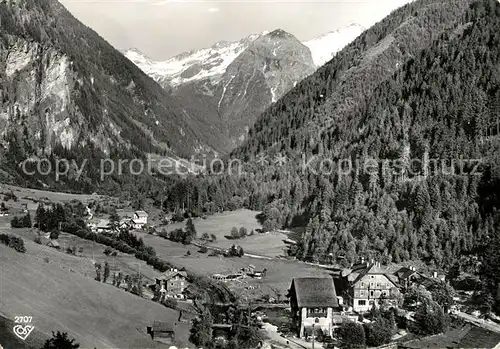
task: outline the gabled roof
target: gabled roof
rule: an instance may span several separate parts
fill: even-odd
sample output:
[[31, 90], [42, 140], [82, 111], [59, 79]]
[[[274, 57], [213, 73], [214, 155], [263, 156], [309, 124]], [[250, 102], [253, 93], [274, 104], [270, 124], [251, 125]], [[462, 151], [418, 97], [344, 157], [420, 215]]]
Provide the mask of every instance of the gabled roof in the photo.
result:
[[370, 265], [372, 266], [365, 267], [365, 269], [361, 270], [358, 271], [357, 275], [354, 279], [354, 281], [350, 281], [353, 279], [348, 277], [348, 279], [353, 285], [359, 282], [364, 276], [369, 275], [383, 275], [392, 283], [396, 286], [396, 284], [394, 280], [390, 277], [388, 273], [385, 269], [378, 266], [375, 264]]
[[110, 221], [107, 219], [100, 219], [99, 223], [97, 224], [97, 228], [100, 229], [109, 229], [109, 225]]
[[124, 210], [122, 211], [117, 211], [117, 213], [121, 219], [128, 218], [132, 218], [134, 215], [134, 211], [128, 211]]
[[164, 273], [158, 278], [158, 279], [167, 281], [174, 277], [178, 275], [183, 277], [186, 278], [187, 278], [187, 272], [185, 271], [168, 271]]
[[54, 247], [60, 247], [60, 243], [59, 245], [58, 241], [54, 240], [52, 240], [46, 245]]
[[138, 217], [143, 218], [148, 217], [148, 214], [144, 211], [135, 211], [135, 213]]
[[402, 267], [397, 271], [395, 273], [399, 279], [406, 279], [413, 275], [417, 273], [417, 271], [411, 269], [406, 267]]
[[158, 321], [154, 321], [152, 328], [152, 329], [155, 333], [162, 332], [174, 332], [174, 324], [172, 323], [162, 322]]
[[306, 308], [317, 307], [330, 307], [335, 308], [339, 306], [335, 288], [333, 278], [329, 277], [310, 277], [306, 278], [295, 278], [292, 280], [291, 291], [295, 293], [296, 300], [299, 308], [306, 307]]

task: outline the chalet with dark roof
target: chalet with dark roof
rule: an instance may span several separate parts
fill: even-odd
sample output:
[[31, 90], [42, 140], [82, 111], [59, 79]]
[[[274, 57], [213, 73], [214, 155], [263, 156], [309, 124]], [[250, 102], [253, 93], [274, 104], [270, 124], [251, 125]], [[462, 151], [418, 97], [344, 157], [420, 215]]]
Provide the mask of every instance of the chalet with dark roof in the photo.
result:
[[321, 330], [324, 335], [332, 336], [334, 325], [333, 320], [334, 316], [340, 314], [341, 308], [338, 301], [333, 279], [330, 277], [308, 277], [306, 278], [293, 278], [289, 292], [291, 309], [292, 311], [293, 322], [298, 334], [301, 338], [305, 337], [314, 331]]

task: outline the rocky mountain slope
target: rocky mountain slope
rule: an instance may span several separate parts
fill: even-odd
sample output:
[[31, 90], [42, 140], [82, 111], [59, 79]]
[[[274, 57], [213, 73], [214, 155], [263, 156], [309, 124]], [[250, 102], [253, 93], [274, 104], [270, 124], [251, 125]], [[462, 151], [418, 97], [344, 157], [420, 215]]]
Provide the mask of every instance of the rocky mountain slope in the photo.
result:
[[56, 0], [11, 0], [0, 2], [0, 132], [1, 138], [0, 157], [8, 159], [2, 163], [14, 166], [27, 157], [34, 156], [40, 157], [85, 154], [92, 148], [95, 155], [127, 153], [141, 156], [147, 153], [158, 153], [187, 156], [198, 151], [206, 151], [185, 115], [183, 108], [156, 83], [93, 31], [79, 22]]
[[237, 42], [220, 42], [209, 48], [183, 53], [164, 62], [154, 62], [136, 49], [125, 50], [124, 54], [141, 69], [157, 81], [175, 97], [184, 102], [189, 117], [199, 123], [202, 129], [211, 130], [206, 135], [205, 141], [213, 148], [223, 152], [229, 151], [242, 142], [257, 116], [299, 82], [312, 73], [365, 29], [357, 25], [352, 25], [342, 30], [330, 33], [306, 42], [302, 43], [292, 35], [282, 30], [277, 30], [249, 36]]

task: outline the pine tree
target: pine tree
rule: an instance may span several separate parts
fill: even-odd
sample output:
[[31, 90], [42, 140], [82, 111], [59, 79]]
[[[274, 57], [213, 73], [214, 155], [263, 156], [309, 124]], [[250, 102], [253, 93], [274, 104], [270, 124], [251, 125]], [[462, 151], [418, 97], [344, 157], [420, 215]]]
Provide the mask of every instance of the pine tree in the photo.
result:
[[67, 333], [63, 332], [57, 331], [57, 333], [52, 332], [52, 338], [47, 340], [46, 341], [42, 349], [77, 349], [81, 346], [77, 343], [75, 343], [75, 339], [69, 339]]
[[120, 218], [115, 208], [112, 208], [111, 212], [109, 216], [109, 221], [108, 225], [112, 231], [117, 231], [119, 226], [120, 220]]
[[105, 261], [104, 267], [103, 282], [106, 283], [110, 273], [110, 269], [109, 265], [107, 261]]
[[186, 223], [186, 232], [188, 235], [190, 240], [196, 238], [197, 234], [197, 233], [196, 229], [192, 220], [192, 218], [188, 218], [188, 219]]

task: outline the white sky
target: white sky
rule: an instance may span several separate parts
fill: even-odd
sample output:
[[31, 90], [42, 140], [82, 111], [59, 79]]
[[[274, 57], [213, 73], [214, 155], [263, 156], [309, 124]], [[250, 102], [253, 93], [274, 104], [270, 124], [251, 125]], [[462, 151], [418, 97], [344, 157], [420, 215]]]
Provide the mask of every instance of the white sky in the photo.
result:
[[221, 0], [217, 1], [201, 0], [190, 1], [186, 0], [59, 0], [81, 21], [92, 28], [118, 49], [122, 49], [135, 47], [153, 59], [163, 60], [182, 52], [207, 47], [221, 40], [235, 41], [254, 33], [259, 33], [265, 30], [284, 29], [303, 41], [346, 26], [352, 23], [358, 23], [367, 28], [410, 0], [323, 0], [319, 1], [305, 0], [274, 1], [266, 0]]

